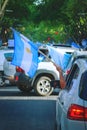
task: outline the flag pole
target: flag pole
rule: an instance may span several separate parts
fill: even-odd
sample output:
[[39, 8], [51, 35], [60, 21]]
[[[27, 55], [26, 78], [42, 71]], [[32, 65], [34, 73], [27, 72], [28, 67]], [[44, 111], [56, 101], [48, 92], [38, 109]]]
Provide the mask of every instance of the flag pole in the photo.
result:
[[53, 64], [57, 66], [47, 55], [42, 52], [42, 51], [39, 50], [37, 51], [48, 59], [48, 61], [52, 62]]

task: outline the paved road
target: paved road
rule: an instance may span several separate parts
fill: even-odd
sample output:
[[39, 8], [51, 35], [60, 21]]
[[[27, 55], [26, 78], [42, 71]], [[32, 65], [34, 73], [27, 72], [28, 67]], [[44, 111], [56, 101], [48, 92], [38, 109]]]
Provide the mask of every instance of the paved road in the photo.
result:
[[19, 91], [16, 87], [13, 87], [9, 86], [11, 87], [1, 88], [0, 89], [0, 130], [55, 130], [55, 113], [56, 115], [55, 108], [57, 95], [54, 93], [53, 95], [46, 97], [35, 96], [34, 92], [32, 92], [29, 94], [25, 94]]

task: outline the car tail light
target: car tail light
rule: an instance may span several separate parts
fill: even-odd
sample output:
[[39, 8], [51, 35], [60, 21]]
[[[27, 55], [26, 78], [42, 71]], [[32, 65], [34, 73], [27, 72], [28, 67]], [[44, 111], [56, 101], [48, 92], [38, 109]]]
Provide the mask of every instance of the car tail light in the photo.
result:
[[69, 109], [67, 114], [67, 118], [73, 120], [87, 121], [87, 108], [79, 105], [73, 104], [69, 107]]
[[17, 76], [15, 76], [15, 81], [18, 81], [19, 77]]
[[24, 73], [24, 70], [21, 68], [17, 66], [16, 68], [16, 72], [20, 72]]

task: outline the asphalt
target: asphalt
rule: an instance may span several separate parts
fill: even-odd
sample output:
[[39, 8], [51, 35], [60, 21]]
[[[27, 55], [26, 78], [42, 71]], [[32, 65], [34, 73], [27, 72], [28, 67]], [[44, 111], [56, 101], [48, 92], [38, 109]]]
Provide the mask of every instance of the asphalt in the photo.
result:
[[53, 95], [46, 97], [44, 97], [36, 96], [33, 92], [29, 94], [22, 93], [15, 87], [8, 87], [6, 88], [0, 88], [0, 130], [55, 130], [55, 122], [56, 110], [55, 112], [56, 105], [56, 101], [57, 95], [54, 93]]

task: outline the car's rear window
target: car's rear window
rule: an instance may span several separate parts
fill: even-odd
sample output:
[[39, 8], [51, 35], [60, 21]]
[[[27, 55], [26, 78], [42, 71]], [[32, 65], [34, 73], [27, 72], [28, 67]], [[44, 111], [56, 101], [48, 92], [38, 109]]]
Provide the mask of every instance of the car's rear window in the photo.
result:
[[72, 85], [73, 81], [73, 80], [77, 79], [77, 78], [79, 74], [79, 67], [77, 65], [76, 63], [74, 66], [72, 66], [71, 70], [69, 75], [67, 75], [66, 80], [67, 85], [66, 83], [66, 89], [69, 90], [72, 88], [73, 84]]
[[81, 98], [85, 100], [87, 100], [87, 71], [85, 71], [82, 75], [81, 77], [79, 89], [79, 94], [80, 98]]

